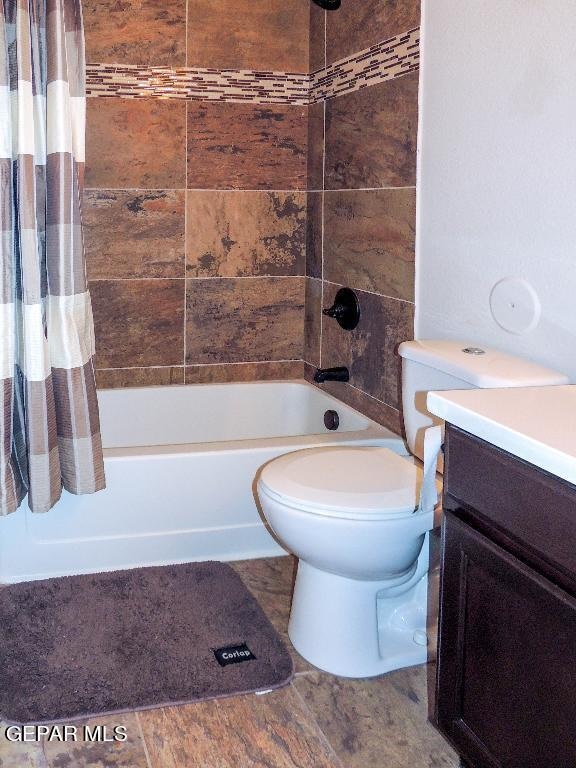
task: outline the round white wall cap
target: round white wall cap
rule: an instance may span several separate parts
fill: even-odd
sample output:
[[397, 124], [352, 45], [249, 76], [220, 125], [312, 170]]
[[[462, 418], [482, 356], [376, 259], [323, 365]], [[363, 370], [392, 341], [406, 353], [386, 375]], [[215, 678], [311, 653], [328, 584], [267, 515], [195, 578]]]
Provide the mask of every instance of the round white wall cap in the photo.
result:
[[539, 298], [535, 290], [529, 282], [523, 278], [512, 276], [500, 280], [492, 288], [489, 301], [492, 317], [499, 327], [512, 334], [523, 335], [532, 331], [536, 328], [540, 320], [541, 312], [541, 306]]

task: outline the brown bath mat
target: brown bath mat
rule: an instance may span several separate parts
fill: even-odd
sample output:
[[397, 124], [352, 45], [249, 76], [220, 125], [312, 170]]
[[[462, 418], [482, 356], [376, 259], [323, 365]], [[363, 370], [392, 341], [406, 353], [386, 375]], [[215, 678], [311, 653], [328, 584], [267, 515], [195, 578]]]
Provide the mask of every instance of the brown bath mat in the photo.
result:
[[64, 720], [90, 715], [194, 701], [274, 688], [288, 683], [292, 676], [292, 661], [286, 648], [258, 604], [231, 567], [220, 562], [205, 562], [58, 578], [12, 585], [0, 589], [0, 718], [17, 723]]

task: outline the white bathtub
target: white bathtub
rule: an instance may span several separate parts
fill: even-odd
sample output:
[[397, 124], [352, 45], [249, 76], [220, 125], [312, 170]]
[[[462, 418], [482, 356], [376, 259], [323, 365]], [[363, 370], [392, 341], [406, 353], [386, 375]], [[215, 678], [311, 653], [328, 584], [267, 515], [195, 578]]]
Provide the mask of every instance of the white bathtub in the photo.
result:
[[[303, 381], [136, 388], [99, 392], [107, 484], [106, 490], [90, 496], [74, 496], [65, 492], [59, 504], [47, 514], [32, 514], [24, 502], [16, 513], [0, 519], [0, 582], [5, 583], [55, 576], [208, 559], [230, 560], [266, 556], [284, 553], [264, 526], [254, 497], [255, 477], [260, 467], [277, 455], [302, 448], [336, 443], [385, 445], [402, 454], [405, 450], [400, 437]], [[324, 427], [323, 418], [326, 409], [336, 410], [340, 418], [340, 429], [330, 432]]]

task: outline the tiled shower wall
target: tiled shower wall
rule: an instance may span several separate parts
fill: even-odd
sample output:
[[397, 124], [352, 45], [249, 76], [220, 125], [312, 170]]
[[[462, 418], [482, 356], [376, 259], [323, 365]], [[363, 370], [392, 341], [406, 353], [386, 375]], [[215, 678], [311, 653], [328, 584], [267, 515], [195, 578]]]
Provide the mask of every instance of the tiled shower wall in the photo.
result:
[[[116, 97], [88, 98], [86, 195], [84, 212], [87, 258], [97, 337], [98, 386], [119, 386], [302, 376], [306, 229], [306, 200], [308, 107], [295, 105], [172, 100], [161, 98], [132, 99]], [[129, 0], [84, 0], [87, 62], [110, 65], [227, 68], [309, 72], [310, 0], [284, 0], [274, 6], [261, 0]]]
[[[419, 0], [344, 0], [340, 11], [326, 14], [308, 0], [286, 0], [271, 7], [266, 0], [187, 0], [171, 0], [160, 7], [152, 0], [122, 4], [84, 0], [89, 82], [101, 98], [89, 98], [87, 184], [85, 215], [88, 266], [96, 320], [98, 381], [101, 387], [302, 376], [304, 358], [308, 377], [315, 366], [349, 365], [352, 383], [325, 385], [335, 395], [398, 430], [399, 407], [397, 342], [412, 335]], [[341, 284], [358, 290], [363, 321], [352, 335], [321, 315]]]
[[[400, 432], [400, 362], [395, 350], [399, 342], [413, 337], [415, 205], [418, 73], [410, 73], [314, 104], [310, 108], [308, 257], [307, 262], [305, 346], [306, 374], [309, 379], [315, 366], [348, 365], [351, 377], [350, 384], [324, 384], [331, 393], [384, 424]], [[340, 10], [327, 13], [325, 27], [312, 25], [311, 40], [312, 58], [328, 64], [419, 26], [420, 0], [343, 0]], [[321, 307], [330, 306], [340, 286], [352, 287], [360, 298], [361, 320], [354, 332], [342, 330], [334, 320], [321, 316]]]

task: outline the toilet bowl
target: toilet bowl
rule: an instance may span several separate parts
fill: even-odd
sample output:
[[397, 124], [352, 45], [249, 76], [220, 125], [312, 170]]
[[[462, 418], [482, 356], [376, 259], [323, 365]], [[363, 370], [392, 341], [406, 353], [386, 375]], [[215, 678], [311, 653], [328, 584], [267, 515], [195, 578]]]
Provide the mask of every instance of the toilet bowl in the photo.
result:
[[[422, 474], [410, 456], [402, 456], [382, 446], [356, 447], [323, 447], [299, 451], [275, 459], [263, 467], [256, 487], [267, 523], [282, 544], [299, 558], [289, 625], [289, 636], [296, 650], [315, 666], [339, 676], [368, 677], [427, 661], [428, 533], [433, 526], [434, 492], [420, 505]], [[427, 391], [474, 388], [546, 386], [565, 383], [566, 377], [534, 363], [463, 341], [405, 341], [398, 350], [402, 358], [402, 402], [407, 445], [414, 458], [424, 459], [426, 430], [442, 423], [426, 410]], [[433, 480], [435, 464], [433, 460], [429, 477]]]
[[422, 473], [410, 460], [382, 447], [334, 447], [300, 451], [282, 456], [264, 467], [258, 483], [258, 493], [266, 519], [279, 540], [299, 558], [289, 629], [290, 639], [298, 652], [317, 667], [341, 676], [369, 677], [426, 660], [426, 579], [428, 568], [427, 533], [433, 525], [433, 512], [422, 512], [417, 509]]

